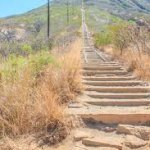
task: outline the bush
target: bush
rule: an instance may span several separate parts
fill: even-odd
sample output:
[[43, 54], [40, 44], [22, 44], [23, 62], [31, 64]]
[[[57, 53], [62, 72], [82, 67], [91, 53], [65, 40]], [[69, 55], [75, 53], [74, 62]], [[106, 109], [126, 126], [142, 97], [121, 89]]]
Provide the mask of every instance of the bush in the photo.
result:
[[32, 69], [32, 71], [35, 76], [39, 74], [44, 68], [45, 70], [45, 67], [49, 64], [56, 64], [56, 60], [55, 60], [54, 56], [50, 55], [50, 53], [45, 51], [41, 51], [43, 52], [40, 52], [34, 55], [31, 55], [29, 58], [29, 62], [30, 66]]
[[11, 55], [10, 56], [6, 58], [7, 59], [3, 61], [1, 70], [2, 78], [4, 78], [4, 80], [13, 81], [18, 78], [19, 73], [25, 66], [27, 61], [26, 58], [25, 58], [21, 56], [17, 56], [13, 54]]
[[30, 67], [32, 71], [32, 75], [35, 77], [41, 73], [39, 72], [42, 72], [48, 64], [55, 64], [56, 62], [54, 57], [47, 52], [43, 51], [41, 52], [37, 52], [39, 53], [32, 55], [34, 54], [29, 55], [29, 57], [25, 57], [13, 54], [6, 58], [5, 62], [4, 60], [3, 62], [1, 70], [2, 76], [6, 81], [6, 78], [9, 82], [12, 81], [16, 80], [21, 72], [22, 72], [25, 67], [28, 66]]
[[97, 47], [104, 46], [111, 44], [112, 40], [111, 34], [108, 32], [100, 32], [102, 33], [98, 33], [94, 35], [95, 42], [95, 46]]
[[27, 55], [31, 54], [32, 52], [32, 47], [30, 45], [26, 44], [24, 44], [21, 49], [24, 54]]
[[122, 22], [114, 25], [110, 25], [108, 28], [111, 33], [112, 39], [112, 43], [115, 47], [115, 48], [119, 50], [121, 55], [122, 55], [123, 51], [129, 46], [129, 39], [127, 31], [128, 29], [128, 23], [124, 22], [126, 23], [122, 23]]

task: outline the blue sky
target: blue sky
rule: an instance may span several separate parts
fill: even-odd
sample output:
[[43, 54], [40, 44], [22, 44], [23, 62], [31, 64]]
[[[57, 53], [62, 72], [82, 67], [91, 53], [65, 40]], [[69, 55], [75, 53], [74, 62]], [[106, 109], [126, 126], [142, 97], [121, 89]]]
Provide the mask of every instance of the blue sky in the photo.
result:
[[48, 1], [46, 0], [0, 0], [0, 17], [4, 17], [12, 15], [19, 14], [26, 12], [32, 9], [40, 6], [46, 3]]

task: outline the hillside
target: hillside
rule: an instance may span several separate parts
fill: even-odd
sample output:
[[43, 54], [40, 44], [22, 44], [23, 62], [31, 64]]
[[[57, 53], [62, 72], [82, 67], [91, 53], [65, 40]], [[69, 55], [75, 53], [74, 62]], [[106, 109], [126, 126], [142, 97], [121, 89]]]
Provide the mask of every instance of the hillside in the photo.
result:
[[[0, 18], [0, 120], [0, 150], [86, 150], [96, 150], [100, 149], [111, 150], [150, 150], [150, 47], [150, 0], [56, 0], [51, 0], [50, 15], [50, 39], [47, 35], [47, 4], [23, 14]], [[5, 0], [6, 6], [9, 0]], [[25, 1], [28, 5], [30, 1]]]
[[93, 30], [96, 32], [101, 31], [102, 29], [106, 24], [110, 24], [118, 22], [123, 20], [136, 22], [146, 20], [150, 18], [149, 16], [150, 12], [150, 0], [141, 0], [143, 1], [137, 0], [92, 0], [94, 1], [88, 0], [84, 0], [86, 1], [87, 21], [88, 24], [91, 28]]
[[[97, 30], [98, 26], [99, 26], [120, 20], [120, 19], [135, 20], [138, 18], [143, 17], [147, 18], [150, 12], [150, 0], [141, 0], [143, 1], [137, 0], [84, 0], [87, 10], [87, 23], [88, 23], [92, 22], [92, 26]], [[37, 33], [38, 31], [38, 35], [42, 36], [46, 36], [47, 14], [47, 9], [46, 5], [45, 5], [21, 15], [13, 16], [8, 17], [0, 20], [0, 39], [5, 39], [6, 37], [13, 40], [14, 37], [16, 41], [17, 40], [23, 40], [34, 33], [37, 35], [36, 31]], [[51, 34], [54, 36], [59, 35], [61, 31], [62, 32], [66, 31], [67, 23], [67, 7], [66, 2], [68, 1], [62, 0], [54, 0], [51, 4]], [[81, 24], [81, 18], [80, 11], [81, 1], [77, 0], [69, 0], [69, 9], [70, 21], [69, 25], [70, 27], [70, 31], [79, 29], [79, 28]]]
[[[24, 14], [13, 16], [1, 19], [0, 24], [0, 29], [1, 33], [0, 35], [1, 39], [7, 37], [11, 39], [9, 40], [13, 40], [15, 37], [15, 40], [23, 40], [27, 38], [31, 35], [46, 36], [47, 28], [47, 6], [45, 5], [30, 11]], [[77, 4], [72, 1], [71, 2], [69, 6], [69, 16], [70, 14], [69, 20], [69, 24], [68, 26], [67, 23], [67, 6], [65, 2], [59, 1], [56, 0], [51, 3], [51, 35], [54, 36], [61, 32], [65, 32], [67, 27], [69, 27], [73, 30], [77, 30], [80, 26], [80, 9]], [[6, 36], [3, 35], [6, 34]], [[20, 34], [23, 33], [25, 34]]]
[[86, 0], [88, 4], [94, 5], [97, 6], [97, 7], [110, 12], [111, 13], [113, 13], [117, 15], [121, 14], [123, 15], [128, 14], [130, 17], [130, 15], [136, 13], [134, 14], [138, 13], [137, 14], [139, 13], [148, 14], [150, 13], [150, 1], [148, 0], [141, 0], [143, 1], [139, 0], [97, 0], [89, 1], [91, 0]]

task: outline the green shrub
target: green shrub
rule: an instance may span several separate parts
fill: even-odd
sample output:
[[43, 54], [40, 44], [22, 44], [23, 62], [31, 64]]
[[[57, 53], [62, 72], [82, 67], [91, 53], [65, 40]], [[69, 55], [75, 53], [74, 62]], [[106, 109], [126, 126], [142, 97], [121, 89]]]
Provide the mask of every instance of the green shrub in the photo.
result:
[[33, 76], [36, 76], [45, 69], [46, 66], [50, 64], [57, 64], [54, 57], [47, 52], [45, 51], [41, 51], [43, 52], [38, 52], [38, 53], [34, 55], [32, 54], [29, 55], [29, 57], [17, 56], [13, 54], [11, 55], [4, 61], [3, 62], [1, 66], [2, 66], [0, 70], [3, 79], [9, 81], [9, 82], [12, 81], [16, 80], [23, 70], [27, 67], [31, 70]]
[[46, 66], [49, 64], [54, 64], [56, 63], [55, 59], [51, 54], [50, 56], [49, 52], [43, 51], [44, 52], [39, 52], [39, 53], [35, 55], [31, 55], [29, 59], [29, 64], [32, 68], [33, 74], [36, 75], [40, 73], [45, 67]]
[[25, 58], [21, 56], [17, 56], [13, 54], [12, 54], [8, 57], [7, 58], [4, 62], [3, 62], [1, 70], [2, 76], [2, 77], [6, 79], [12, 79], [10, 80], [15, 79], [18, 77], [19, 73], [19, 71], [21, 71], [24, 67], [26, 64], [26, 60], [27, 62], [26, 58]]
[[122, 22], [114, 25], [110, 25], [109, 28], [110, 33], [111, 31], [112, 38], [112, 42], [116, 49], [120, 51], [120, 54], [122, 54], [124, 50], [125, 49], [127, 48], [129, 44], [129, 40], [128, 31], [129, 30], [128, 27], [129, 24], [126, 22]]
[[30, 45], [26, 44], [24, 44], [21, 49], [24, 54], [27, 55], [31, 54], [32, 52], [32, 47]]
[[95, 46], [97, 47], [104, 46], [111, 44], [112, 40], [111, 34], [108, 32], [100, 32], [102, 33], [98, 33], [94, 35], [95, 42]]

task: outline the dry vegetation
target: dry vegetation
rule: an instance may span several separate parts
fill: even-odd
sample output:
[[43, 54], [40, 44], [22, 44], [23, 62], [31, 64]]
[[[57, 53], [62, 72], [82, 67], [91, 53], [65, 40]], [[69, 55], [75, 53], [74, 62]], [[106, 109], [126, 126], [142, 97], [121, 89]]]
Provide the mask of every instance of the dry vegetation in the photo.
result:
[[133, 71], [137, 74], [139, 78], [148, 81], [150, 81], [150, 36], [150, 29], [148, 26], [144, 25], [140, 26], [132, 24], [124, 23], [120, 23], [122, 24], [113, 25], [109, 27], [110, 32], [109, 33], [109, 38], [111, 38], [111, 42], [108, 43], [111, 44], [112, 49], [106, 48], [104, 48], [109, 50], [106, 50], [106, 51], [114, 55], [114, 57], [118, 59], [118, 58], [122, 60], [129, 65], [128, 71]]
[[122, 56], [118, 55], [116, 56], [118, 57], [122, 60], [129, 66], [128, 69], [129, 73], [131, 71], [132, 73], [132, 71], [136, 74], [138, 78], [143, 80], [146, 81], [150, 81], [150, 56], [147, 54], [143, 53], [142, 52], [141, 57], [140, 59], [138, 54], [135, 54], [133, 53], [129, 50], [127, 50]]
[[115, 44], [117, 47], [121, 52], [120, 58], [121, 58], [126, 62], [129, 64], [129, 71], [135, 71], [135, 72], [138, 76], [141, 79], [150, 81], [150, 41], [150, 31], [149, 27], [143, 26], [130, 25], [122, 28], [116, 32], [116, 37], [117, 37], [115, 41], [117, 43]]
[[[27, 63], [22, 70], [18, 70], [17, 79], [10, 78], [14, 80], [11, 82], [7, 82], [6, 78], [1, 78], [0, 103], [0, 135], [1, 141], [6, 141], [0, 144], [0, 149], [18, 149], [20, 148], [14, 148], [14, 144], [11, 145], [9, 142], [5, 142], [11, 139], [11, 144], [14, 137], [15, 141], [18, 137], [20, 140], [20, 136], [27, 135], [33, 135], [40, 138], [45, 142], [49, 144], [54, 144], [60, 141], [65, 138], [67, 134], [66, 123], [63, 111], [66, 102], [73, 100], [77, 94], [81, 93], [82, 89], [81, 81], [80, 68], [80, 58], [81, 44], [79, 39], [68, 47], [68, 51], [60, 56], [55, 56], [57, 62], [53, 63], [47, 64], [41, 69], [37, 71], [35, 76], [35, 71], [33, 76], [33, 70], [37, 69], [33, 68]], [[36, 67], [39, 65], [34, 65]]]

